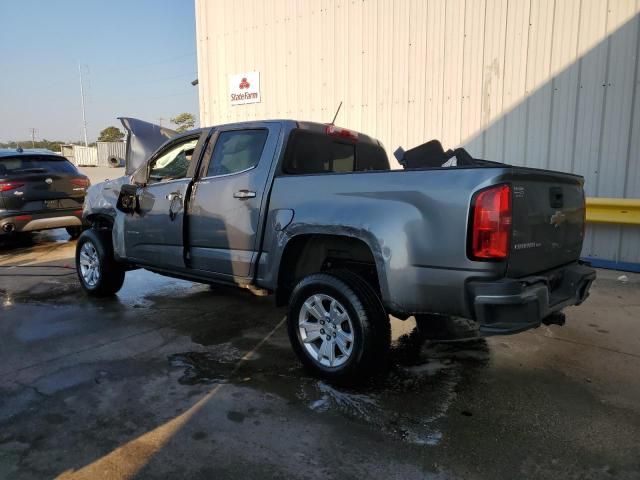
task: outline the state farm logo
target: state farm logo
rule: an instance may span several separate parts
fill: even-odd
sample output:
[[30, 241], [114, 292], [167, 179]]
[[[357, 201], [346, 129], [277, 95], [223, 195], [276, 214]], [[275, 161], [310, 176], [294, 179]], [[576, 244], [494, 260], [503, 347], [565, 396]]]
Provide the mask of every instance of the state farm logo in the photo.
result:
[[235, 74], [229, 76], [229, 99], [231, 105], [239, 105], [251, 103], [256, 103], [260, 102], [260, 74], [257, 72], [243, 72]]

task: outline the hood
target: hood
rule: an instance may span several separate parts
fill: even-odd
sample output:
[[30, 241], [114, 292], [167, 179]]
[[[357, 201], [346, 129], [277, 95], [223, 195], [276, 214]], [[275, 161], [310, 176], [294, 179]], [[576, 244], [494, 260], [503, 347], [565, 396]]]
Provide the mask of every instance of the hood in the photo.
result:
[[126, 153], [125, 162], [125, 171], [126, 175], [130, 175], [141, 165], [145, 162], [154, 151], [168, 140], [178, 134], [177, 131], [134, 118], [120, 117], [120, 120], [127, 133]]

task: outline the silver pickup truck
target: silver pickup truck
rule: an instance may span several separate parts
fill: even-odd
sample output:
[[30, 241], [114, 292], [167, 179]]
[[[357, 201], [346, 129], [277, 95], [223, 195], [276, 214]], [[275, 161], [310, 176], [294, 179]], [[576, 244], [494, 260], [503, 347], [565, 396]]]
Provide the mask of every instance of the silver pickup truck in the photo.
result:
[[82, 216], [93, 226], [78, 239], [76, 261], [80, 283], [89, 296], [113, 295], [122, 287], [127, 270], [141, 267], [164, 275], [207, 283], [226, 283], [274, 294], [277, 305], [288, 305], [288, 330], [292, 346], [304, 365], [320, 376], [334, 380], [346, 380], [365, 375], [384, 363], [390, 337], [389, 314], [404, 320], [413, 315], [418, 322], [428, 322], [435, 313], [475, 320], [484, 334], [511, 334], [557, 320], [560, 309], [585, 301], [596, 272], [579, 261], [586, 221], [582, 176], [520, 167], [474, 159], [463, 150], [444, 152], [437, 142], [429, 142], [403, 154], [404, 169], [392, 170], [381, 142], [366, 135], [332, 125], [286, 120], [238, 123], [196, 130], [180, 134], [134, 119], [121, 119], [128, 132], [127, 176], [90, 187]]

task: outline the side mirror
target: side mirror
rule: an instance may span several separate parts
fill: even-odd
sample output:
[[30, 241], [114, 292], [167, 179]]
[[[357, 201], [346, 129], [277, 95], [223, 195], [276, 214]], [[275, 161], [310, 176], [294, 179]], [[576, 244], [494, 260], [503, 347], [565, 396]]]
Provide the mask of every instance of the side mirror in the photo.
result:
[[135, 213], [139, 211], [138, 202], [137, 191], [139, 187], [134, 184], [123, 184], [121, 188], [116, 207], [119, 210], [125, 213]]
[[148, 180], [147, 175], [147, 170], [146, 165], [143, 165], [134, 172], [131, 176], [131, 183], [138, 186], [146, 186]]

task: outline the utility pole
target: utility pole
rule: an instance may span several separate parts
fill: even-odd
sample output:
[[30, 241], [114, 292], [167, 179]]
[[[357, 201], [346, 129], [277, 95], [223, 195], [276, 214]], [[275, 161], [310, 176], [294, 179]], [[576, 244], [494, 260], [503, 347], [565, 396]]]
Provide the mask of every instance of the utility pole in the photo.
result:
[[78, 63], [79, 76], [80, 80], [81, 105], [82, 109], [83, 133], [85, 147], [88, 147], [86, 122], [85, 105], [84, 90], [83, 85], [82, 72], [80, 63]]
[[159, 122], [159, 126], [162, 127], [162, 123], [164, 119], [165, 121], [165, 118], [161, 117], [158, 118]]
[[32, 143], [32, 148], [35, 148], [35, 137], [37, 129], [32, 127], [31, 129], [30, 127]]

